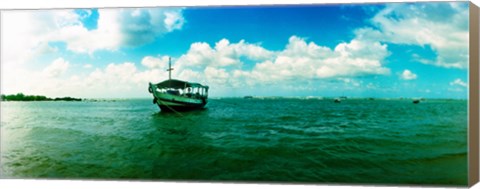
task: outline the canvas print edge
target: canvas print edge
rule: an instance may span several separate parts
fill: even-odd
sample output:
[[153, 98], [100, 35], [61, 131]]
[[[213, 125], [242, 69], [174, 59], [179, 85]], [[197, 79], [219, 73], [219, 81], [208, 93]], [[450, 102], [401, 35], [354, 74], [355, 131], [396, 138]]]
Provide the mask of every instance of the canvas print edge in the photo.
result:
[[470, 86], [470, 96], [469, 101], [470, 105], [469, 110], [469, 144], [469, 185], [470, 187], [478, 183], [479, 179], [479, 112], [479, 106], [480, 108], [479, 99], [479, 33], [479, 7], [474, 4], [475, 3], [470, 2], [470, 16], [469, 20], [470, 24], [470, 42], [469, 40], [470, 46], [470, 82], [469, 80]]

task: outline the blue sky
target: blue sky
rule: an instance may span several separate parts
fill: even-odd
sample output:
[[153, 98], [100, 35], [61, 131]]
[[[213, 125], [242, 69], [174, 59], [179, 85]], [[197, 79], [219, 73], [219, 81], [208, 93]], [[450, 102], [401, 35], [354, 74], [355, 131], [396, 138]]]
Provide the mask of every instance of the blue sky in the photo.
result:
[[210, 96], [319, 96], [461, 98], [467, 98], [468, 84], [468, 2], [438, 3], [399, 3], [377, 4], [324, 5], [212, 7], [193, 7], [122, 9], [85, 9], [9, 11], [2, 12], [2, 48], [2, 62], [2, 94], [22, 93], [52, 96], [70, 96], [88, 98], [138, 98], [149, 97], [147, 90], [148, 82], [159, 82], [169, 77], [165, 70], [170, 56], [175, 70], [172, 74], [174, 78], [210, 85]]

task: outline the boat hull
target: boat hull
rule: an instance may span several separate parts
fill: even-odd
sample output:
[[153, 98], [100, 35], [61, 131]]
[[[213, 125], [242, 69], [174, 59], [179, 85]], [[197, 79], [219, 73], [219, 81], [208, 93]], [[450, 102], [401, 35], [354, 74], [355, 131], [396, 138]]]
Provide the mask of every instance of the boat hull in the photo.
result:
[[175, 112], [175, 111], [179, 112], [183, 112], [197, 110], [205, 109], [205, 107], [203, 106], [171, 106], [158, 105], [162, 112]]
[[154, 100], [153, 102], [157, 104], [162, 111], [187, 111], [194, 110], [203, 109], [207, 103], [207, 99], [201, 98], [190, 98], [183, 96], [173, 95], [165, 93], [154, 92]]
[[[153, 96], [153, 103], [158, 105], [161, 111], [187, 111], [194, 110], [203, 109], [207, 103], [208, 96], [205, 94], [208, 93], [208, 86], [203, 86], [199, 84], [185, 82], [177, 80], [168, 80], [157, 84], [153, 84], [149, 83], [149, 91]], [[197, 89], [202, 87], [207, 89], [203, 91]], [[196, 93], [193, 93], [192, 88], [196, 88]], [[187, 91], [187, 87], [191, 87]], [[162, 88], [157, 88], [160, 86]]]
[[187, 102], [182, 101], [174, 99], [169, 99], [157, 98], [155, 103], [158, 105], [162, 112], [163, 111], [169, 111], [167, 112], [176, 111], [189, 111], [193, 110], [204, 109], [204, 108], [206, 104], [206, 99], [205, 101], [201, 101], [197, 103]]

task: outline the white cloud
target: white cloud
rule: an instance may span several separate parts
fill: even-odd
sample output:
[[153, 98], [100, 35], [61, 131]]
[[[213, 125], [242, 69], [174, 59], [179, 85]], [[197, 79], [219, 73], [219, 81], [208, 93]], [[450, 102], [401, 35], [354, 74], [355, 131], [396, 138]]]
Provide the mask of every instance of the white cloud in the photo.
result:
[[180, 11], [168, 11], [164, 13], [166, 17], [164, 20], [164, 23], [167, 30], [168, 31], [172, 31], [177, 29], [181, 29], [185, 21]]
[[410, 71], [411, 70], [406, 69], [400, 74], [400, 78], [404, 80], [412, 80], [417, 79], [417, 75]]
[[[306, 90], [312, 90], [313, 84], [305, 88], [297, 87], [298, 83], [311, 80], [340, 78], [345, 84], [344, 86], [351, 88], [359, 87], [362, 83], [352, 78], [357, 76], [370, 75], [387, 75], [391, 71], [382, 64], [384, 58], [389, 55], [386, 45], [378, 43], [369, 43], [355, 39], [347, 43], [340, 43], [333, 49], [317, 45], [313, 42], [308, 42], [303, 38], [292, 36], [283, 50], [277, 51], [270, 51], [257, 44], [251, 44], [242, 40], [236, 43], [230, 43], [226, 38], [217, 42], [213, 48], [209, 44], [202, 42], [194, 43], [186, 53], [178, 58], [172, 58], [174, 71], [171, 73], [173, 78], [203, 83], [211, 86], [214, 93], [218, 94], [222, 90], [229, 92], [232, 88], [247, 87], [267, 87], [272, 84], [282, 82], [286, 88]], [[85, 64], [85, 68], [93, 68], [89, 74], [79, 73], [67, 77], [58, 78], [67, 70], [69, 62], [60, 58], [43, 70], [45, 74], [54, 77], [42, 78], [42, 76], [30, 76], [30, 81], [24, 80], [27, 90], [41, 94], [47, 93], [51, 95], [67, 94], [83, 97], [113, 97], [146, 96], [145, 87], [148, 82], [158, 82], [169, 78], [166, 69], [168, 65], [168, 56], [157, 57], [147, 55], [139, 62], [143, 66], [139, 67], [134, 63], [128, 62], [117, 64], [112, 63], [103, 68], [95, 68]], [[31, 80], [45, 80], [49, 82], [32, 82]]]
[[[332, 81], [342, 81], [350, 87], [358, 87], [364, 83], [354, 78], [363, 75], [390, 75], [390, 69], [385, 66], [385, 60], [389, 55], [387, 43], [431, 46], [438, 56], [435, 60], [428, 60], [423, 57], [415, 57], [423, 63], [446, 67], [466, 68], [468, 63], [468, 8], [457, 3], [443, 4], [428, 3], [420, 6], [411, 6], [407, 4], [390, 4], [369, 21], [377, 28], [358, 28], [352, 40], [339, 43], [333, 48], [320, 45], [301, 37], [291, 36], [284, 49], [275, 51], [264, 48], [260, 43], [249, 43], [245, 41], [231, 42], [227, 39], [223, 39], [214, 44], [203, 42], [193, 43], [186, 53], [172, 60], [175, 78], [200, 82], [218, 87], [251, 87], [261, 85], [266, 88], [281, 83], [293, 89], [301, 89], [296, 82], [313, 80]], [[87, 11], [79, 15], [70, 10], [30, 11], [15, 11], [2, 13], [2, 46], [10, 48], [2, 48], [2, 63], [6, 64], [9, 71], [7, 78], [10, 91], [26, 89], [34, 92], [56, 94], [76, 95], [80, 97], [123, 97], [144, 95], [146, 83], [162, 81], [169, 76], [165, 70], [168, 65], [167, 56], [145, 56], [140, 63], [130, 63], [110, 64], [102, 69], [87, 63], [83, 68], [92, 68], [88, 74], [78, 73], [67, 78], [60, 79], [69, 68], [69, 62], [63, 59], [57, 59], [40, 74], [31, 73], [16, 66], [35, 55], [57, 52], [57, 48], [52, 47], [49, 42], [59, 41], [64, 42], [70, 51], [81, 53], [92, 53], [98, 50], [116, 50], [123, 46], [136, 46], [151, 42], [156, 38], [174, 30], [181, 29], [186, 22], [180, 9], [105, 9], [100, 11], [97, 29], [89, 30], [79, 21], [92, 14]], [[409, 70], [404, 70], [400, 77], [406, 80], [416, 79], [417, 75]], [[457, 79], [449, 85], [468, 86], [465, 82]], [[27, 79], [22, 81], [18, 79], [19, 75], [32, 77], [21, 77]], [[381, 88], [370, 83], [366, 87]]]
[[49, 77], [58, 77], [64, 74], [67, 70], [69, 66], [69, 62], [64, 60], [63, 58], [58, 58], [51, 63], [53, 64], [51, 64], [44, 69], [43, 72], [45, 74]]
[[209, 66], [212, 67], [227, 67], [239, 69], [246, 63], [241, 61], [241, 57], [253, 61], [262, 61], [271, 58], [274, 53], [256, 44], [250, 44], [242, 40], [237, 43], [230, 43], [228, 39], [223, 39], [217, 42], [213, 48], [208, 43], [200, 42], [193, 43], [187, 53], [181, 56], [175, 63], [175, 67], [181, 70], [184, 68], [202, 71]]
[[[383, 60], [390, 54], [387, 50], [387, 46], [378, 42], [369, 42], [362, 40], [354, 39], [346, 44], [346, 42], [338, 44], [334, 49], [318, 45], [313, 42], [308, 42], [304, 39], [293, 35], [283, 50], [279, 51], [271, 51], [264, 48], [259, 45], [247, 43], [243, 40], [237, 43], [230, 43], [227, 39], [223, 39], [217, 42], [213, 48], [207, 43], [201, 42], [193, 43], [187, 53], [183, 55], [174, 62], [174, 66], [176, 70], [174, 76], [187, 80], [196, 80], [200, 82], [212, 83], [228, 87], [254, 86], [257, 85], [268, 85], [279, 82], [294, 82], [300, 80], [336, 78], [341, 77], [347, 78], [368, 75], [388, 75], [391, 71], [383, 65]], [[251, 69], [246, 69], [246, 64], [254, 64]], [[359, 85], [359, 83], [350, 83], [353, 85]], [[204, 75], [204, 77], [199, 77], [199, 75]]]
[[75, 15], [69, 15], [69, 11], [58, 10], [53, 12], [45, 11], [14, 11], [2, 12], [1, 29], [2, 35], [1, 42], [3, 47], [9, 47], [1, 49], [2, 59], [2, 64], [18, 65], [28, 62], [36, 55], [55, 52], [59, 50], [49, 46], [48, 43], [49, 39], [53, 36], [52, 32], [57, 31], [60, 27], [68, 25], [67, 22], [75, 23]]
[[340, 78], [337, 80], [343, 81], [345, 85], [355, 87], [359, 87], [361, 85], [362, 81], [358, 81], [354, 79], [350, 78]]
[[370, 21], [378, 29], [366, 28], [361, 28], [356, 30], [356, 35], [361, 38], [398, 44], [415, 45], [423, 46], [428, 45], [436, 52], [437, 56], [435, 60], [426, 61], [420, 57], [422, 63], [430, 64], [443, 67], [464, 68], [468, 68], [468, 51], [469, 33], [468, 24], [469, 12], [468, 3], [462, 2], [456, 2], [446, 3], [442, 2], [440, 3], [417, 3], [413, 4], [399, 3], [395, 3], [387, 4], [387, 6], [373, 17]]
[[217, 85], [226, 85], [230, 77], [230, 74], [224, 69], [219, 69], [212, 67], [207, 67], [204, 71], [204, 75], [209, 83]]
[[83, 53], [91, 53], [97, 50], [115, 50], [122, 46], [136, 46], [151, 42], [157, 37], [169, 32], [182, 28], [184, 21], [181, 9], [99, 9], [98, 29], [90, 31], [81, 25], [77, 25], [61, 28], [58, 40], [67, 42], [67, 48], [73, 51]]
[[389, 74], [390, 70], [382, 65], [382, 61], [389, 54], [385, 45], [378, 43], [368, 43], [355, 39], [347, 43], [339, 43], [333, 50], [327, 47], [319, 46], [312, 42], [307, 43], [304, 39], [294, 36], [289, 39], [289, 42], [284, 50], [277, 53], [272, 59], [255, 65], [254, 69], [251, 71], [250, 75], [262, 82], [304, 79], [316, 79], [342, 77], [352, 77], [364, 75], [382, 75]]
[[[105, 21], [101, 22], [108, 27], [113, 19], [119, 26], [117, 32], [121, 34], [122, 38], [122, 45], [135, 46], [146, 43], [152, 42], [154, 38], [168, 32], [179, 29], [183, 26], [184, 20], [182, 16], [181, 9], [122, 9], [109, 14], [110, 18], [105, 18]], [[100, 26], [101, 16], [99, 22], [99, 28], [102, 29], [102, 24]]]
[[[9, 68], [7, 72], [2, 72], [2, 93], [5, 94], [13, 94], [21, 92], [25, 94], [46, 95], [56, 97], [64, 95], [68, 95], [69, 90], [67, 90], [70, 83], [68, 79], [69, 75], [65, 74], [70, 66], [70, 63], [62, 58], [58, 58], [55, 60], [40, 71], [18, 68], [17, 67]], [[82, 90], [76, 89], [80, 92]]]
[[[82, 76], [78, 76], [82, 80], [74, 80], [73, 77], [61, 82], [68, 83], [69, 86], [64, 91], [70, 90], [69, 93], [80, 97], [92, 97], [115, 98], [140, 97], [144, 97], [149, 95], [147, 89], [148, 83], [150, 82], [154, 83], [159, 82], [168, 78], [168, 72], [161, 68], [155, 66], [147, 69], [143, 69], [132, 62], [126, 62], [117, 64], [112, 63], [103, 68], [98, 68], [86, 75]], [[154, 57], [147, 57], [143, 60], [148, 60]]]
[[458, 78], [453, 81], [451, 82], [450, 83], [451, 86], [455, 86], [468, 87], [468, 84], [460, 79], [461, 78]]
[[169, 61], [169, 57], [167, 56], [163, 56], [159, 58], [150, 56], [147, 56], [142, 59], [141, 64], [145, 66], [150, 69], [157, 68], [165, 70], [168, 68]]
[[136, 46], [151, 42], [157, 37], [171, 31], [181, 29], [185, 21], [182, 15], [182, 10], [174, 8], [164, 9], [98, 9], [99, 16], [96, 29], [90, 30], [83, 26], [81, 20], [92, 14], [87, 11], [77, 14], [74, 10], [22, 11], [14, 11], [2, 13], [2, 45], [10, 48], [1, 51], [6, 55], [8, 60], [26, 62], [26, 61], [20, 57], [33, 56], [36, 46], [47, 47], [48, 43], [57, 41], [66, 43], [68, 50], [79, 53], [92, 53], [98, 50], [116, 50], [122, 46]]
[[[58, 53], [59, 49], [51, 45], [51, 42], [65, 42], [67, 49], [77, 53], [92, 53], [98, 50], [109, 50], [113, 51], [123, 46], [134, 46], [151, 42], [157, 37], [171, 31], [181, 29], [185, 21], [181, 9], [100, 9], [97, 29], [89, 30], [83, 26], [81, 20], [92, 14], [88, 10], [78, 14], [73, 10], [35, 10], [2, 12], [1, 22], [2, 46], [1, 53], [2, 70], [9, 70], [2, 72], [2, 92], [10, 93], [23, 92], [31, 92], [35, 94], [44, 94], [49, 91], [57, 91], [53, 94], [62, 94], [58, 87], [61, 83], [66, 86], [64, 92], [73, 85], [67, 83], [74, 81], [54, 79], [62, 75], [69, 67], [69, 62], [59, 58], [49, 67], [38, 73], [30, 71], [29, 67], [38, 62], [35, 56], [51, 53]], [[141, 74], [137, 77], [155, 79], [154, 75], [160, 74], [158, 70], [151, 70]], [[93, 67], [88, 63], [84, 68]], [[84, 78], [80, 76], [75, 75], [75, 77]], [[97, 88], [101, 91], [105, 89]], [[45, 81], [39, 83], [36, 81]], [[97, 93], [102, 96], [101, 92]]]

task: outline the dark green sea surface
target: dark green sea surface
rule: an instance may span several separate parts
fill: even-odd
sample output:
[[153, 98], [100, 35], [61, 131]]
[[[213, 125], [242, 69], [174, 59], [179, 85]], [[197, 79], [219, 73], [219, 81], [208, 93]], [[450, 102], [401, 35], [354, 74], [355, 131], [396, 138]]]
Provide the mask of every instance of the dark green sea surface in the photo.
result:
[[163, 113], [148, 99], [99, 102], [1, 102], [1, 178], [42, 178], [160, 180], [184, 180], [268, 182], [358, 183], [389, 184], [467, 185], [467, 100], [428, 100], [414, 105], [411, 100], [349, 99], [336, 104], [332, 100], [308, 99], [258, 99], [226, 98], [210, 100], [206, 110], [201, 111], [177, 113]]

